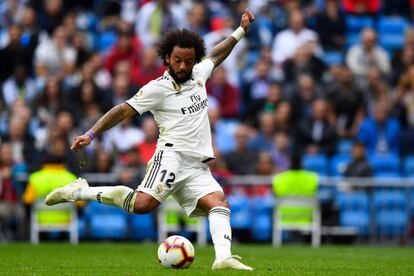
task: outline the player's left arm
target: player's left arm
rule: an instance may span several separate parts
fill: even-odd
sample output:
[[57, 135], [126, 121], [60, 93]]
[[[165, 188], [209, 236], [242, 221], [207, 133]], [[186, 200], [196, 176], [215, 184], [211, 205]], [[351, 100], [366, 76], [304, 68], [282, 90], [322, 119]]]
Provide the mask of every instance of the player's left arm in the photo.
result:
[[255, 21], [255, 16], [250, 10], [246, 9], [241, 17], [241, 23], [239, 28], [235, 30], [231, 36], [227, 38], [223, 41], [218, 44], [213, 48], [208, 57], [214, 63], [214, 67], [216, 67], [222, 63], [227, 57], [240, 39], [246, 34], [249, 28], [251, 22]]

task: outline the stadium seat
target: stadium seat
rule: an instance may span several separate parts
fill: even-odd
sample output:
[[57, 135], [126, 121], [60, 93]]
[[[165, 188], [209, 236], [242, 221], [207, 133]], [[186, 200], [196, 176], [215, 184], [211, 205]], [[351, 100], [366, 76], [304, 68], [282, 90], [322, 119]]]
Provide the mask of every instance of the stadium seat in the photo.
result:
[[349, 33], [357, 33], [359, 34], [362, 29], [368, 27], [372, 27], [374, 26], [374, 22], [372, 18], [368, 16], [361, 16], [347, 15], [345, 21], [346, 19], [346, 25], [348, 34]]
[[252, 236], [255, 241], [270, 241], [272, 236], [272, 214], [264, 213], [263, 213], [254, 217], [254, 221], [252, 225], [251, 232], [252, 230]]
[[380, 16], [378, 20], [377, 27], [379, 35], [382, 36], [382, 34], [394, 34], [399, 35], [403, 37], [404, 35], [405, 29], [407, 28], [408, 24], [407, 20], [403, 17], [393, 16]]
[[30, 238], [32, 244], [39, 244], [39, 234], [42, 232], [54, 233], [62, 231], [69, 233], [69, 239], [72, 244], [77, 244], [79, 240], [78, 230], [78, 218], [77, 214], [76, 209], [73, 203], [58, 204], [53, 206], [48, 206], [44, 203], [43, 199], [42, 199], [35, 202], [32, 207], [30, 217]]
[[338, 51], [327, 51], [329, 52], [325, 52], [323, 56], [323, 59], [326, 64], [330, 66], [331, 65], [342, 64], [344, 58], [342, 53]]
[[338, 154], [347, 155], [351, 155], [352, 151], [353, 144], [352, 140], [348, 139], [339, 139], [336, 145], [336, 151]]
[[376, 218], [377, 232], [379, 235], [398, 236], [404, 235], [406, 233], [409, 219], [408, 218], [408, 212], [405, 210], [382, 210], [376, 213]]
[[340, 226], [356, 228], [359, 234], [364, 236], [369, 234], [370, 222], [370, 216], [368, 211], [358, 210], [344, 210], [340, 212], [339, 221], [340, 219]]
[[96, 239], [126, 239], [128, 234], [128, 228], [127, 213], [120, 208], [99, 203], [94, 201], [87, 204], [84, 209], [84, 213], [85, 217], [89, 221], [90, 237]]
[[385, 154], [383, 155], [373, 155], [369, 157], [369, 162], [373, 169], [374, 175], [375, 176], [378, 174], [390, 173], [394, 173], [399, 174], [400, 172], [400, 161], [399, 157], [391, 154]]
[[243, 195], [235, 194], [227, 196], [227, 200], [230, 206], [231, 214], [231, 225], [233, 229], [242, 230], [246, 230], [251, 228], [252, 222], [252, 217], [249, 202], [247, 197]]
[[92, 216], [90, 222], [90, 230], [91, 238], [96, 239], [113, 239], [122, 240], [127, 238], [128, 232], [128, 227], [127, 218], [126, 214], [122, 215], [118, 213], [114, 212], [113, 214], [107, 213], [109, 214], [97, 214]]
[[330, 165], [330, 174], [333, 176], [342, 176], [344, 173], [348, 165], [351, 161], [352, 160], [351, 156], [343, 154], [337, 154], [331, 158]]
[[358, 191], [354, 192], [338, 192], [336, 198], [336, 202], [338, 206], [340, 211], [345, 210], [358, 210], [369, 211], [370, 207], [370, 203], [368, 194], [365, 192], [361, 191]]
[[98, 43], [97, 47], [100, 52], [105, 53], [113, 46], [117, 39], [117, 34], [111, 31], [105, 31], [99, 36]]
[[404, 190], [390, 189], [385, 189], [381, 190], [375, 190], [373, 196], [373, 202], [375, 209], [375, 210], [386, 209], [400, 209], [407, 210], [408, 206], [408, 201], [406, 192]]
[[387, 34], [383, 33], [385, 34], [381, 34], [379, 38], [379, 44], [391, 54], [397, 50], [401, 49], [404, 45], [404, 36], [402, 35], [393, 33]]
[[403, 170], [404, 176], [410, 177], [414, 177], [414, 156], [409, 156], [405, 158], [403, 162]]
[[129, 215], [129, 221], [131, 234], [131, 238], [135, 240], [155, 240], [156, 232], [154, 217], [152, 213], [147, 213], [149, 214], [137, 214]]
[[304, 155], [302, 160], [303, 166], [304, 169], [315, 172], [316, 173], [323, 176], [327, 175], [328, 169], [328, 160], [326, 156], [321, 154], [317, 154], [311, 155], [312, 154], [308, 154]]

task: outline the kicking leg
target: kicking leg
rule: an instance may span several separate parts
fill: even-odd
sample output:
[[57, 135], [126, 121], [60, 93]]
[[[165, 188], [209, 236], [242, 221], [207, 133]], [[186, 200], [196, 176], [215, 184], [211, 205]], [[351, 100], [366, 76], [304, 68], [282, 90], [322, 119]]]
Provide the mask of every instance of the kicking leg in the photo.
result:
[[90, 187], [85, 179], [80, 178], [63, 187], [54, 190], [46, 197], [45, 202], [48, 205], [54, 205], [60, 203], [82, 200], [87, 201], [97, 201], [97, 202], [122, 208], [126, 211], [132, 213], [145, 213], [150, 211], [157, 207], [159, 203], [156, 199], [151, 196], [141, 192], [137, 192], [126, 186], [106, 186]]
[[229, 206], [223, 192], [213, 192], [201, 198], [198, 202], [198, 206], [207, 212], [210, 226], [210, 230], [216, 254], [216, 258], [212, 268], [215, 269], [220, 269], [229, 268], [245, 270], [252, 270], [252, 268], [243, 264], [235, 258], [237, 257], [231, 255], [231, 240], [232, 236], [230, 222], [230, 213]]

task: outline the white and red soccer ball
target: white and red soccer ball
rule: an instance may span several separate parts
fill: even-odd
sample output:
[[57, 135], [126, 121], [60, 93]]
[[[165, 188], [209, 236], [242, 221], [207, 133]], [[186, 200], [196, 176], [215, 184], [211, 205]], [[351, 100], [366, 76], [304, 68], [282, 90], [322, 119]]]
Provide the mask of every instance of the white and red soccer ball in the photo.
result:
[[190, 267], [194, 260], [195, 256], [195, 251], [193, 246], [191, 242], [187, 239], [181, 236], [175, 235], [169, 237], [162, 242], [159, 246], [158, 251], [158, 259], [161, 265], [167, 268], [182, 269]]

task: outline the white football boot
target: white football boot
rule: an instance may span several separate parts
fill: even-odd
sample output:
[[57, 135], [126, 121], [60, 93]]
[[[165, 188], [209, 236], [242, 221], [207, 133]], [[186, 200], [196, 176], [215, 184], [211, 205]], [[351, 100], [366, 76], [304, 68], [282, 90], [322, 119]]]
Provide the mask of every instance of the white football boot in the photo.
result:
[[90, 187], [89, 186], [86, 180], [82, 178], [78, 178], [69, 184], [65, 186], [56, 189], [51, 192], [46, 196], [45, 200], [45, 204], [50, 206], [56, 204], [68, 202], [72, 202], [76, 200], [75, 196], [76, 195], [74, 194], [82, 188]]
[[220, 261], [217, 261], [217, 260], [213, 263], [212, 268], [213, 269], [230, 269], [245, 270], [252, 271], [253, 269], [254, 268], [245, 265], [239, 261], [242, 258], [236, 255], [234, 255]]

